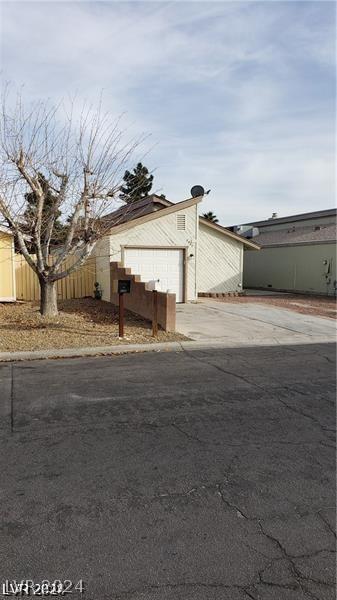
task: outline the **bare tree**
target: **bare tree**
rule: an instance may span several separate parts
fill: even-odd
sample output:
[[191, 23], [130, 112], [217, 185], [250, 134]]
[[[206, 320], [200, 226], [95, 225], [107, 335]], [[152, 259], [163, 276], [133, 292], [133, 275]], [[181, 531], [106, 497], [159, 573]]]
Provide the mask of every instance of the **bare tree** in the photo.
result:
[[[57, 314], [56, 282], [80, 268], [91, 254], [97, 241], [106, 234], [111, 225], [109, 219], [102, 218], [114, 207], [126, 165], [134, 149], [142, 140], [125, 140], [126, 133], [121, 130], [120, 119], [112, 120], [109, 114], [103, 111], [101, 102], [95, 107], [85, 105], [80, 108], [74, 100], [68, 106], [64, 102], [55, 107], [47, 101], [40, 101], [30, 104], [24, 103], [21, 94], [16, 94], [14, 100], [7, 88], [1, 99], [0, 130], [0, 213], [14, 234], [19, 250], [38, 277], [41, 293], [40, 311], [43, 316], [52, 316]], [[55, 225], [61, 212], [66, 228], [66, 233], [54, 259], [50, 261], [51, 241], [55, 239]], [[27, 212], [27, 192], [33, 193], [35, 201], [33, 215], [30, 211], [29, 232], [22, 216]], [[66, 260], [73, 255], [74, 261], [70, 267]], [[33, 255], [28, 251], [34, 249]]]

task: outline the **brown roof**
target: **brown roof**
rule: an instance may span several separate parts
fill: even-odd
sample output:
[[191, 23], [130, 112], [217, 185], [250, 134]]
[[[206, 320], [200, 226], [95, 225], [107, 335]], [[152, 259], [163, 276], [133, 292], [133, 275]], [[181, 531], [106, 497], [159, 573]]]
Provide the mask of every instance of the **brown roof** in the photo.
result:
[[[192, 198], [176, 203], [172, 203], [164, 199], [162, 199], [167, 205], [155, 208], [152, 210], [146, 204], [139, 213], [135, 211], [129, 215], [129, 219], [122, 216], [120, 220], [116, 222], [116, 220], [113, 213], [112, 213], [110, 234], [113, 234], [132, 227], [175, 212], [189, 207], [201, 202], [202, 198], [198, 197]], [[154, 202], [157, 203], [158, 196]]]
[[145, 198], [130, 204], [125, 204], [116, 210], [104, 216], [103, 218], [105, 222], [110, 222], [110, 226], [113, 227], [133, 220], [145, 215], [167, 207], [172, 205], [173, 203], [162, 197], [153, 194]]
[[263, 228], [261, 233], [253, 238], [256, 243], [263, 247], [270, 246], [277, 246], [301, 244], [323, 243], [336, 242], [336, 224], [329, 224], [325, 225], [321, 225], [300, 227], [292, 227], [289, 229], [283, 229], [263, 232]]
[[0, 224], [0, 232], [6, 234], [10, 236], [13, 236], [13, 231], [12, 233], [11, 229], [4, 225]]
[[[197, 198], [191, 198], [178, 203], [173, 203], [162, 197], [154, 194], [129, 205], [124, 205], [115, 211], [103, 217], [111, 228], [111, 233], [114, 233], [162, 216], [162, 210], [165, 214], [179, 210], [197, 203], [201, 201], [201, 197]], [[249, 248], [259, 250], [258, 244], [239, 235], [230, 231], [223, 227], [208, 220], [203, 217], [199, 216], [199, 221], [208, 226], [233, 239], [242, 243]]]

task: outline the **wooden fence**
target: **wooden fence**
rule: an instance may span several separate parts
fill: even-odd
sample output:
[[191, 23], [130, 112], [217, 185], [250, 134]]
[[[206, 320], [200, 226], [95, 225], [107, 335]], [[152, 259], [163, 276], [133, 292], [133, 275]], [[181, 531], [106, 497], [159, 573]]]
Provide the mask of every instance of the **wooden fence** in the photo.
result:
[[[57, 290], [57, 297], [62, 300], [67, 299], [82, 298], [88, 296], [93, 296], [94, 286], [96, 279], [96, 262], [94, 257], [88, 259], [82, 268], [72, 273], [67, 277], [56, 282]], [[17, 300], [34, 301], [38, 301], [40, 297], [40, 291], [38, 279], [35, 273], [29, 266], [22, 255], [16, 253], [15, 258], [15, 268], [16, 296]], [[76, 261], [76, 257], [70, 257], [62, 263], [63, 268], [68, 268]], [[53, 257], [49, 258], [52, 262]]]

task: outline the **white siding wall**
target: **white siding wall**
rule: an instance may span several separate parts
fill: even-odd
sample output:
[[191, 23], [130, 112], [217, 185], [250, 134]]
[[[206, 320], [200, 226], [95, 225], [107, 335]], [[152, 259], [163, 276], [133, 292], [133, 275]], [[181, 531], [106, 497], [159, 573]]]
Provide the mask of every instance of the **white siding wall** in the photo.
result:
[[199, 229], [198, 258], [198, 292], [217, 293], [224, 293], [232, 291], [240, 291], [242, 288], [242, 266], [243, 244], [227, 237], [221, 233], [200, 222]]
[[[110, 261], [122, 262], [122, 246], [176, 246], [187, 247], [187, 301], [195, 300], [197, 296], [196, 289], [196, 242], [198, 234], [198, 212], [197, 205], [157, 218], [111, 235], [98, 243], [96, 247], [96, 263], [97, 279], [103, 288], [103, 300], [110, 300], [110, 274], [109, 265]], [[177, 214], [185, 214], [185, 230], [177, 230]]]

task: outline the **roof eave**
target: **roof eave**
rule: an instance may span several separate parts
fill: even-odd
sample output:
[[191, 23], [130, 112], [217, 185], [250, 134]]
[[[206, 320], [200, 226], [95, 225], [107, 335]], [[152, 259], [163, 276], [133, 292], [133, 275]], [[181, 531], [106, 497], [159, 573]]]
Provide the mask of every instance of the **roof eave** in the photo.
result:
[[245, 245], [247, 248], [255, 250], [260, 250], [260, 246], [254, 242], [242, 237], [215, 223], [214, 223], [207, 219], [199, 215], [199, 221], [222, 234], [239, 242]]
[[254, 226], [263, 228], [264, 227], [276, 224], [284, 224], [291, 223], [294, 221], [309, 220], [313, 220], [319, 218], [323, 218], [336, 217], [337, 208], [335, 208], [318, 211], [315, 211], [307, 213], [300, 213], [293, 215], [287, 215], [283, 217], [271, 218], [254, 222], [242, 223], [239, 225], [248, 226]]
[[0, 232], [4, 233], [10, 236], [14, 236], [14, 235], [10, 228], [9, 228], [5, 226], [0, 225]]
[[126, 222], [119, 225], [112, 226], [110, 230], [106, 233], [109, 235], [112, 235], [117, 233], [153, 220], [172, 213], [188, 208], [197, 204], [202, 201], [202, 197], [198, 197], [196, 198], [190, 198], [186, 200], [173, 204], [164, 208], [160, 210], [148, 213]]
[[279, 242], [279, 243], [260, 245], [260, 249], [280, 248], [284, 247], [297, 246], [318, 245], [331, 244], [336, 244], [337, 240], [335, 239], [330, 239], [328, 240], [319, 240], [301, 241], [285, 242], [283, 243]]

